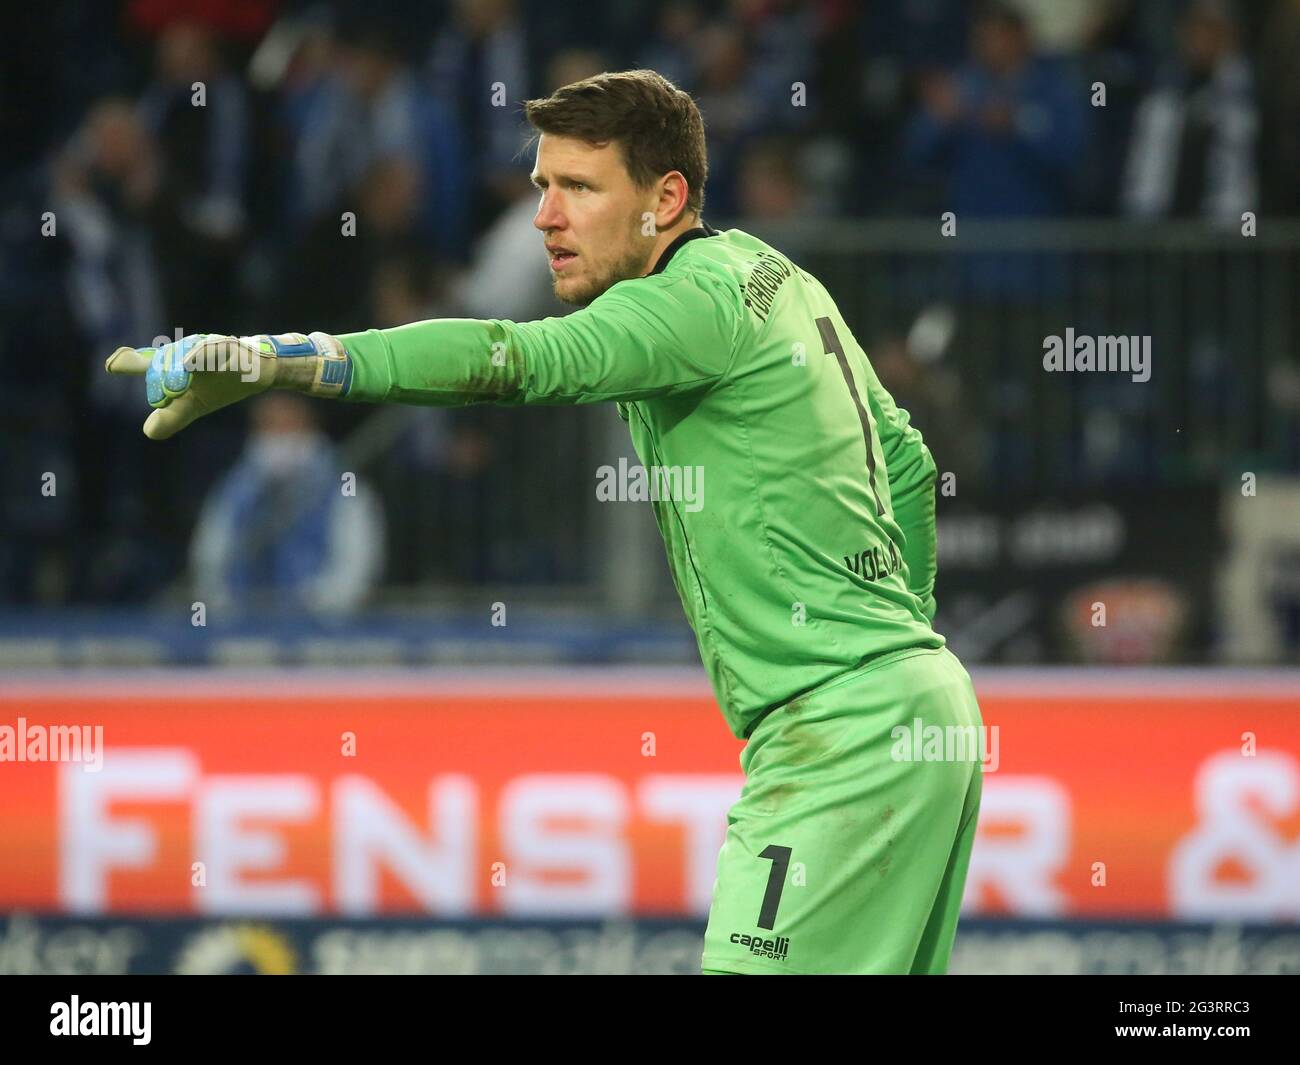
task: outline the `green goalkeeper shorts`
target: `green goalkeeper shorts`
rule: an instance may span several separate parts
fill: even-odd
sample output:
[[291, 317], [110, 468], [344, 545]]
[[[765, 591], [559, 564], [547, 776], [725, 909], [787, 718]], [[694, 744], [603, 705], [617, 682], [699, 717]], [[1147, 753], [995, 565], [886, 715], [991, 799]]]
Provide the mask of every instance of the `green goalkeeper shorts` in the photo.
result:
[[983, 722], [969, 676], [956, 657], [946, 649], [913, 648], [887, 654], [768, 713], [756, 726], [739, 758], [746, 777], [741, 796], [729, 812], [705, 938], [702, 968], [707, 973], [943, 973], [949, 961], [975, 832], [982, 787]]

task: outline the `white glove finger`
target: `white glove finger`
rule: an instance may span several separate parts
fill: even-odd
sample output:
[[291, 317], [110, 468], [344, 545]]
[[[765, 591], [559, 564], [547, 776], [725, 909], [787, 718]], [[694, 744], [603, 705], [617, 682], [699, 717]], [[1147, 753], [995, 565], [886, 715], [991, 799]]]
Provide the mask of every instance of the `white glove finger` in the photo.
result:
[[106, 359], [105, 368], [109, 373], [118, 374], [142, 375], [146, 373], [150, 366], [153, 354], [152, 349], [146, 354], [136, 349], [124, 346], [117, 349]]
[[143, 427], [144, 435], [153, 440], [164, 440], [183, 429], [207, 411], [193, 393], [187, 392], [175, 398], [166, 408], [156, 409], [147, 419]]

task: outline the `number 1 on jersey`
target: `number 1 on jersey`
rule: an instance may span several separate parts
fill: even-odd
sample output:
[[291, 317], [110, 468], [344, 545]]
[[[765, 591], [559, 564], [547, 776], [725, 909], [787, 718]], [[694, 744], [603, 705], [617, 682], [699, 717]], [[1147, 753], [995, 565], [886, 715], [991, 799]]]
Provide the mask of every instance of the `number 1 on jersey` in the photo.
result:
[[770, 844], [757, 856], [772, 862], [761, 908], [757, 923], [759, 927], [773, 931], [793, 848]]
[[871, 439], [875, 434], [875, 427], [871, 423], [871, 415], [858, 396], [858, 386], [853, 383], [853, 373], [849, 368], [849, 356], [845, 354], [844, 347], [835, 331], [835, 324], [827, 317], [820, 317], [815, 323], [822, 338], [823, 354], [834, 355], [844, 378], [844, 384], [849, 385], [849, 393], [853, 398], [853, 406], [858, 408], [858, 419], [862, 424], [862, 437], [867, 446], [867, 484], [871, 486], [871, 498], [876, 500], [876, 517], [883, 518], [885, 510], [884, 503], [880, 503], [880, 493], [876, 491], [876, 451], [871, 445]]
[[835, 355], [857, 411], [864, 436], [869, 484], [876, 507], [878, 516], [884, 516], [886, 512], [876, 488], [876, 473], [873, 444], [874, 428], [868, 411], [860, 399], [848, 362], [846, 353], [830, 318], [825, 316], [816, 319], [824, 348], [824, 353]]

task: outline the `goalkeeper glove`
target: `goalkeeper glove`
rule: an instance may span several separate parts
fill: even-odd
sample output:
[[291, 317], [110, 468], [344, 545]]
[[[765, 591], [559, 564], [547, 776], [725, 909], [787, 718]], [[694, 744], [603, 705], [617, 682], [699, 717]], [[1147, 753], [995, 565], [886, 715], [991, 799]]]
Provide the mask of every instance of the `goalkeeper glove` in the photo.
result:
[[155, 409], [143, 425], [144, 434], [153, 440], [165, 440], [203, 415], [272, 388], [288, 389], [333, 399], [348, 393], [352, 367], [349, 354], [337, 338], [321, 332], [237, 337], [215, 334], [193, 334], [158, 348], [119, 347], [106, 361], [106, 371], [115, 374], [145, 375], [147, 401]]

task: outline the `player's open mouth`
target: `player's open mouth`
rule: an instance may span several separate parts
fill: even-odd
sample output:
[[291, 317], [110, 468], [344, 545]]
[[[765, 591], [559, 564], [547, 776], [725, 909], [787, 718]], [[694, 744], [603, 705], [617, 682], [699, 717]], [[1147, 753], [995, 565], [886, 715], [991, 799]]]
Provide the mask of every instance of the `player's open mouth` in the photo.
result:
[[565, 249], [548, 249], [550, 256], [550, 266], [552, 270], [557, 271], [562, 270], [573, 260], [577, 257], [576, 253], [571, 252]]

